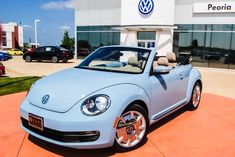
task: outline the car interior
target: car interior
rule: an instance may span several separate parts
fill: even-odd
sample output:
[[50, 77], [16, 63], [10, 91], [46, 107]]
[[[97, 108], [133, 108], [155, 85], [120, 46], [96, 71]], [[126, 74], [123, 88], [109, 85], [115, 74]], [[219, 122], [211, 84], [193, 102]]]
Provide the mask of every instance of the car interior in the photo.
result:
[[178, 57], [177, 58], [174, 52], [168, 52], [167, 51], [166, 56], [156, 56], [153, 63], [153, 68], [155, 68], [160, 65], [163, 66], [167, 66], [173, 69], [174, 68], [175, 68], [180, 65], [185, 65], [190, 64], [192, 58], [190, 57], [192, 56], [186, 57], [182, 56]]

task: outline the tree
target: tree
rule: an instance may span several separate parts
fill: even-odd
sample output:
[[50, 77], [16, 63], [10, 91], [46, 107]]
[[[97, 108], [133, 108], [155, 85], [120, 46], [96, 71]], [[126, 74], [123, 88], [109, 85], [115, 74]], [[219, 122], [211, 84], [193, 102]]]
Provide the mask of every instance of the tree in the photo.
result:
[[61, 46], [67, 49], [73, 49], [74, 47], [74, 41], [75, 43], [74, 38], [70, 38], [69, 35], [69, 33], [66, 29], [64, 32], [63, 38], [61, 42], [62, 42]]
[[25, 42], [23, 44], [25, 49], [26, 48], [30, 48], [30, 47], [29, 43]]

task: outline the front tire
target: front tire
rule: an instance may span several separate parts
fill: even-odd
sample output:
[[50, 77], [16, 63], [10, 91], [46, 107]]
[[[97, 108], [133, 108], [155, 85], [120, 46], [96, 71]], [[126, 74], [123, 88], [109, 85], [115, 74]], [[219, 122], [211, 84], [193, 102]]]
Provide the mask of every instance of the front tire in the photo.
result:
[[116, 128], [116, 132], [115, 141], [113, 147], [116, 151], [120, 152], [124, 152], [132, 150], [142, 145], [144, 141], [146, 138], [147, 130], [149, 122], [148, 118], [147, 113], [144, 108], [137, 104], [135, 104], [125, 110], [119, 119]]
[[31, 62], [32, 60], [31, 56], [27, 55], [25, 58], [26, 63], [27, 62]]
[[197, 109], [200, 103], [201, 97], [202, 86], [201, 85], [199, 82], [196, 82], [192, 91], [192, 94], [191, 99], [188, 105], [187, 106], [189, 110], [193, 110], [192, 111]]
[[53, 56], [51, 59], [52, 63], [58, 63], [59, 61], [58, 57], [57, 56]]

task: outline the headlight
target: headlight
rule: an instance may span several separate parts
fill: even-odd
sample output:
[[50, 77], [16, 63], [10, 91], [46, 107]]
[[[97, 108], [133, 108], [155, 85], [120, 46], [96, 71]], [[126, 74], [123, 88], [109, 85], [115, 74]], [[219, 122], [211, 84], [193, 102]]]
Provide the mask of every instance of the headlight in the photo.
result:
[[111, 101], [109, 97], [105, 95], [95, 95], [97, 96], [93, 96], [85, 100], [81, 107], [81, 111], [86, 115], [89, 116], [93, 116], [101, 114], [106, 111], [109, 107], [111, 103]]

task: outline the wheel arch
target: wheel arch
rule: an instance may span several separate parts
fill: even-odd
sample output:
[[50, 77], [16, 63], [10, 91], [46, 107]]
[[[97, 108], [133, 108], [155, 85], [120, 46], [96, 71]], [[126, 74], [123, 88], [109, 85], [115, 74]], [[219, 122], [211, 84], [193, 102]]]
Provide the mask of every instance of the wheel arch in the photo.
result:
[[199, 79], [194, 83], [197, 83], [197, 81], [200, 85], [201, 87], [201, 91], [203, 87], [202, 83], [202, 81], [203, 80]]
[[192, 92], [193, 89], [195, 84], [196, 84], [198, 81], [201, 86], [201, 90], [203, 86], [203, 85], [201, 77], [201, 73], [196, 69], [192, 69], [192, 70], [189, 77], [188, 86], [186, 96], [187, 101], [189, 102], [191, 98]]
[[[151, 113], [150, 102], [149, 93], [144, 89], [134, 84], [126, 83], [122, 83], [124, 84], [117, 84], [110, 86], [107, 87], [92, 94], [98, 94], [102, 93], [107, 95], [110, 97], [111, 101], [112, 104], [110, 106], [116, 113], [117, 116], [121, 116], [124, 111], [128, 109], [131, 105], [136, 104], [140, 105], [146, 112], [149, 115]], [[127, 89], [129, 90], [124, 90]], [[117, 95], [118, 93], [118, 97]]]
[[146, 112], [148, 117], [149, 115], [149, 110], [146, 104], [143, 100], [136, 100], [127, 105], [126, 109], [124, 111], [132, 106], [137, 104], [138, 105], [142, 107], [143, 107], [143, 108]]

